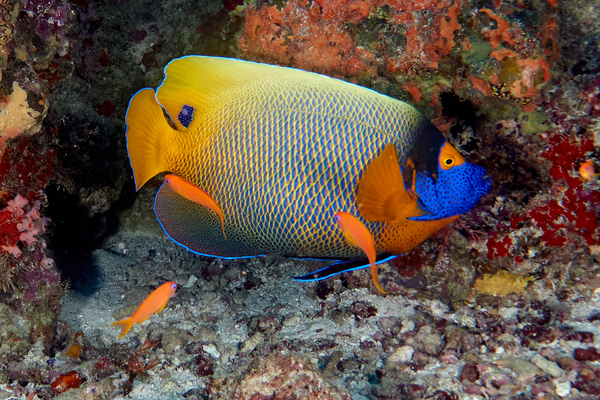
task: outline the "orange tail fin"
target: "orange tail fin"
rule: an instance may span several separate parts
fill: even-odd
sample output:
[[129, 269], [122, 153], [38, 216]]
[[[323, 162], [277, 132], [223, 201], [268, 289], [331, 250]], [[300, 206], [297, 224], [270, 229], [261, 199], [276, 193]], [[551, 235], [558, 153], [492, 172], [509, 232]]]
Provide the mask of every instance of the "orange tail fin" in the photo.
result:
[[147, 88], [139, 91], [130, 101], [126, 116], [127, 132], [126, 131], [128, 153], [133, 171], [137, 190], [141, 188], [147, 181], [157, 174], [166, 170], [166, 166], [161, 163], [160, 153], [164, 136], [173, 130], [165, 119], [161, 106], [157, 103], [154, 90]]
[[126, 334], [132, 327], [134, 323], [133, 318], [134, 317], [132, 317], [112, 323], [111, 326], [117, 326], [122, 329], [121, 330], [121, 334], [117, 338], [121, 338], [126, 335]]

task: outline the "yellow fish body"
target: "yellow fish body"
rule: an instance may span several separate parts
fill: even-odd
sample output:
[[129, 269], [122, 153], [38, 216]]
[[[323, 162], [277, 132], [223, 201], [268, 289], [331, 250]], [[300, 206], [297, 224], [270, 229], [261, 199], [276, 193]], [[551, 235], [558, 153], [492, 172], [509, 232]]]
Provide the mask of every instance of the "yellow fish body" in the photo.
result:
[[[180, 195], [164, 184], [156, 195], [155, 212], [165, 231], [174, 241], [196, 253], [228, 258], [245, 257], [273, 253], [287, 256], [332, 259], [348, 259], [365, 256], [360, 248], [348, 244], [333, 217], [338, 212], [348, 213], [360, 219], [373, 235], [378, 255], [397, 255], [411, 249], [473, 206], [491, 185], [483, 169], [465, 162], [435, 127], [410, 105], [356, 85], [310, 72], [226, 58], [188, 56], [171, 61], [165, 69], [166, 78], [158, 90], [142, 89], [131, 99], [127, 114], [127, 145], [137, 189], [159, 172], [168, 171], [190, 182], [211, 196], [222, 209], [225, 236], [218, 216], [208, 209]], [[165, 120], [163, 107], [171, 118]], [[383, 154], [387, 144], [391, 152]], [[448, 156], [456, 161], [451, 166]]]

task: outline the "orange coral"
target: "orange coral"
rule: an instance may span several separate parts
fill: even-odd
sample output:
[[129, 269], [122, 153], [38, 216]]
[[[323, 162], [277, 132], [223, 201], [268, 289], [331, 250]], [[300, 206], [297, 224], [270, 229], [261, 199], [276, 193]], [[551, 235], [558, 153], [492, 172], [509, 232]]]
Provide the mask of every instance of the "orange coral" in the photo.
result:
[[75, 345], [71, 345], [67, 351], [67, 352], [63, 355], [72, 357], [74, 359], [78, 359], [82, 351], [82, 346], [78, 344], [73, 344]]
[[[258, 9], [247, 7], [243, 31], [238, 40], [240, 48], [247, 58], [301, 68], [338, 76], [376, 75], [376, 65], [384, 63], [393, 74], [401, 71], [411, 74], [422, 69], [437, 69], [439, 61], [456, 46], [455, 32], [461, 29], [458, 18], [463, 2], [451, 2], [447, 0], [388, 1], [380, 0], [365, 0], [359, 1], [343, 0], [327, 1], [323, 0], [307, 1], [291, 0], [282, 8], [265, 5]], [[384, 5], [391, 7], [388, 23], [392, 31], [402, 32], [407, 45], [399, 46], [392, 44], [389, 48], [381, 44], [374, 49], [359, 46], [355, 40], [356, 34], [350, 32], [348, 24], [358, 25]]]
[[412, 85], [405, 85], [404, 84], [403, 89], [410, 93], [412, 97], [414, 102], [417, 103], [421, 100], [422, 96], [421, 92], [417, 86], [410, 84]]
[[512, 36], [509, 23], [503, 18], [495, 14], [492, 10], [483, 7], [480, 11], [485, 13], [498, 24], [496, 29], [487, 29], [483, 31], [484, 36], [488, 39], [493, 48], [495, 49], [504, 41], [510, 45], [514, 45], [515, 41]]
[[354, 24], [357, 24], [369, 16], [372, 6], [370, 1], [338, 0], [340, 1], [335, 2], [328, 0], [315, 0], [321, 9], [321, 19], [328, 21], [342, 21]]
[[407, 0], [392, 0], [390, 1], [381, 2], [388, 5], [397, 11], [416, 12], [436, 8], [440, 9], [449, 6], [449, 1], [429, 0]]
[[505, 48], [500, 50], [495, 50], [490, 53], [490, 57], [494, 58], [499, 61], [500, 61], [507, 57], [511, 57], [515, 58], [519, 56], [518, 55], [517, 53], [511, 50]]
[[[390, 19], [405, 26], [407, 44], [405, 50], [398, 59], [388, 59], [387, 63], [388, 69], [392, 72], [405, 71], [409, 72], [413, 69], [438, 69], [438, 63], [445, 56], [449, 54], [456, 44], [454, 40], [455, 31], [460, 30], [461, 26], [458, 22], [457, 17], [460, 12], [460, 6], [445, 1], [400, 2], [388, 4], [400, 13]], [[433, 20], [415, 17], [414, 14], [403, 14], [407, 11], [413, 13], [427, 9], [432, 10]]]
[[473, 88], [477, 89], [478, 90], [485, 96], [490, 96], [492, 95], [492, 91], [489, 85], [485, 80], [478, 78], [473, 75], [470, 75], [470, 80]]
[[550, 78], [549, 65], [548, 61], [542, 59], [538, 60], [526, 59], [516, 61], [521, 70], [521, 79], [514, 82], [510, 91], [512, 96], [516, 98], [531, 98], [536, 96], [537, 94], [536, 86], [534, 80], [537, 71], [542, 70], [544, 74], [543, 77], [544, 83]]
[[322, 11], [317, 3], [303, 2], [290, 0], [285, 7], [280, 10], [275, 6], [264, 6], [259, 9], [247, 9], [243, 32], [239, 39], [240, 48], [248, 57], [256, 60], [276, 63], [333, 75], [354, 76], [364, 71], [373, 75], [376, 71], [371, 64], [374, 58], [371, 53], [358, 47], [345, 26], [336, 20], [326, 20], [338, 16], [345, 16], [357, 21], [365, 16], [367, 4], [357, 5], [347, 1], [341, 1], [346, 6], [336, 10], [329, 5]]
[[439, 96], [439, 94], [449, 89], [447, 86], [442, 84], [437, 84], [432, 87], [431, 97], [431, 101], [428, 105], [434, 109], [435, 109], [435, 114], [436, 118], [433, 119], [432, 122], [438, 118], [442, 116], [442, 105]]
[[454, 37], [454, 32], [461, 29], [461, 25], [457, 22], [457, 15], [459, 14], [460, 10], [458, 6], [454, 5], [448, 9], [448, 15], [441, 15], [436, 18], [436, 22], [440, 23], [439, 24], [440, 30], [440, 36], [445, 39], [446, 43], [444, 47], [446, 54], [455, 46]]
[[541, 33], [540, 38], [542, 43], [544, 44], [543, 49], [545, 55], [549, 60], [553, 62], [557, 60], [559, 56], [559, 50], [557, 41], [558, 35], [558, 22], [554, 19], [545, 23], [541, 28]]

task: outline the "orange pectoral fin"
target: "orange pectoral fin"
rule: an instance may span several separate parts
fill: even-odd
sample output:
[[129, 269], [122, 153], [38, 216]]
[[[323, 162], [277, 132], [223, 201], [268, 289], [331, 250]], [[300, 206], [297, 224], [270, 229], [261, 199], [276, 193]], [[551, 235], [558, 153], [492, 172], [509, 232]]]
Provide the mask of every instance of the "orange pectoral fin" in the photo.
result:
[[399, 165], [395, 148], [393, 144], [388, 144], [380, 155], [371, 161], [365, 170], [359, 182], [357, 191], [356, 200], [359, 211], [366, 220], [376, 222], [397, 222], [412, 216], [420, 215], [416, 199], [410, 196], [405, 187], [403, 175]]
[[226, 240], [227, 239], [224, 227], [224, 218], [222, 210], [218, 204], [209, 194], [192, 183], [176, 175], [166, 175], [165, 180], [171, 187], [176, 192], [187, 199], [208, 208], [217, 214], [220, 220], [223, 234]]
[[349, 246], [354, 247], [359, 247], [359, 246], [349, 233], [347, 231], [343, 231], [344, 237]]
[[381, 286], [380, 285], [378, 275], [378, 267], [373, 261], [370, 266], [372, 275], [373, 282], [378, 290], [383, 294], [387, 294], [387, 291], [383, 290]]
[[359, 219], [352, 215], [344, 212], [338, 212], [335, 216], [336, 221], [342, 230], [349, 245], [358, 247], [366, 254], [371, 268], [373, 280], [376, 287], [379, 291], [385, 294], [387, 292], [382, 289], [379, 283], [376, 261], [376, 250], [375, 241], [370, 231]]

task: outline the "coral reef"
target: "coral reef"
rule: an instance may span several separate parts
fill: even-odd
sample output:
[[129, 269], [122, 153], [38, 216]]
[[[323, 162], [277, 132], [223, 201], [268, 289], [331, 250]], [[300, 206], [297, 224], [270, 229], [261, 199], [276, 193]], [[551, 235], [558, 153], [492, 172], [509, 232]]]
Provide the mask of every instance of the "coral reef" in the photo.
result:
[[485, 108], [484, 98], [503, 98], [530, 113], [540, 101], [540, 89], [550, 78], [550, 69], [558, 57], [557, 38], [557, 7], [539, 1], [535, 6], [516, 2], [497, 3], [494, 10], [487, 8], [478, 8], [470, 1], [360, 1], [301, 1], [291, 0], [284, 7], [260, 3], [246, 8], [243, 32], [239, 39], [239, 46], [245, 58], [275, 63], [353, 79], [368, 84], [382, 76], [397, 84], [416, 104], [434, 106], [435, 117], [442, 117], [438, 96], [441, 92], [451, 91]]
[[[600, 293], [599, 272], [600, 179], [581, 179], [577, 169], [586, 161], [600, 165], [600, 75], [598, 47], [600, 9], [591, 0], [557, 1], [396, 0], [168, 1], [9, 0], [0, 3], [0, 342], [0, 397], [97, 399], [102, 398], [272, 399], [277, 398], [437, 399], [476, 398], [593, 398], [600, 393]], [[230, 56], [305, 69], [345, 79], [412, 103], [427, 115], [467, 159], [486, 168], [495, 183], [491, 191], [471, 213], [408, 254], [382, 266], [379, 280], [390, 293], [383, 297], [373, 288], [369, 273], [357, 270], [320, 283], [300, 284], [289, 278], [319, 268], [323, 264], [272, 257], [227, 261], [192, 255], [165, 239], [150, 210], [159, 180], [154, 180], [135, 197], [125, 150], [123, 120], [130, 96], [144, 86], [157, 86], [169, 59], [187, 54]], [[110, 327], [115, 309], [133, 307], [151, 290], [170, 279], [181, 287], [164, 311], [147, 323], [136, 326], [122, 343]]]
[[254, 364], [250, 366], [250, 373], [245, 375], [243, 381], [238, 384], [232, 395], [233, 398], [244, 399], [261, 399], [280, 398], [289, 399], [293, 398], [312, 399], [350, 400], [350, 395], [345, 390], [330, 387], [309, 364], [293, 358], [277, 354], [255, 359]]
[[13, 139], [21, 135], [31, 135], [37, 133], [41, 127], [41, 122], [43, 118], [41, 113], [30, 108], [27, 103], [27, 93], [19, 86], [17, 82], [13, 82], [12, 90], [12, 94], [5, 96], [0, 106], [0, 143], [0, 161], [6, 148], [8, 140]]

